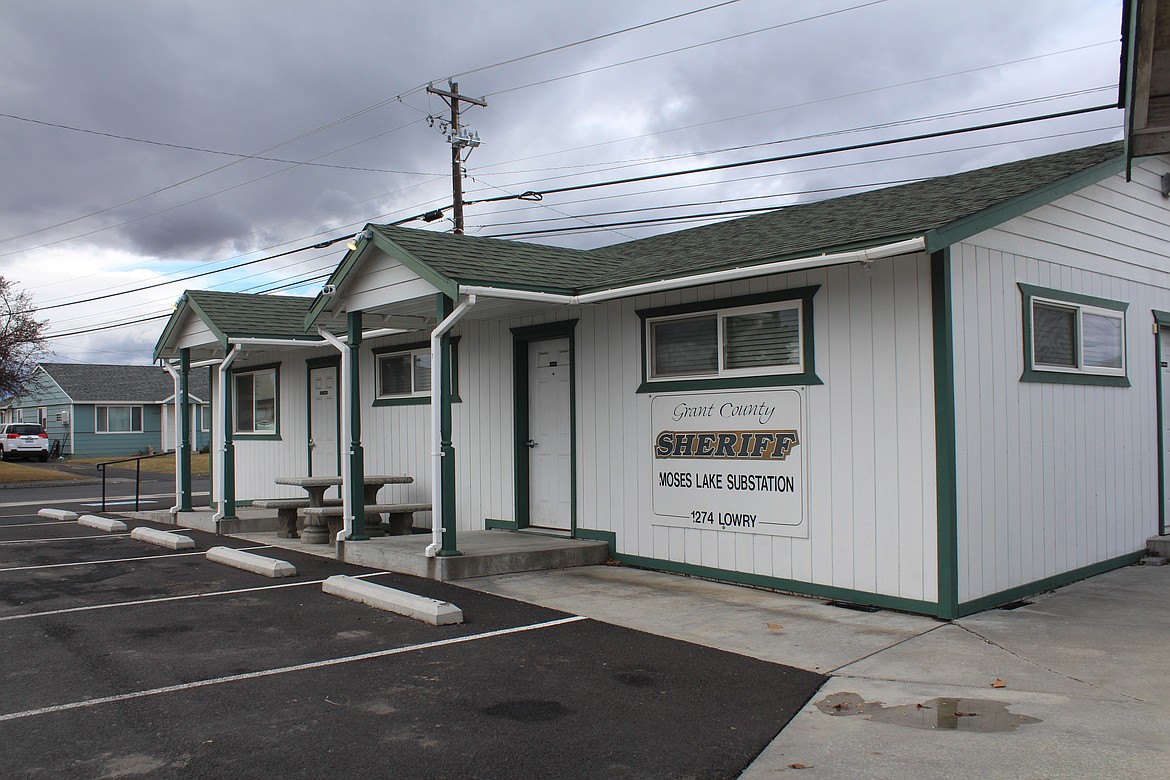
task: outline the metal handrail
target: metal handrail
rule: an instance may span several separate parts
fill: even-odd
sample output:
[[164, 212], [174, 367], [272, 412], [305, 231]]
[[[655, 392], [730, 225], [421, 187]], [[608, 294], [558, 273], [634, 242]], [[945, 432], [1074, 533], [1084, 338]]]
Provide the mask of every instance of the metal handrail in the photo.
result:
[[136, 465], [135, 492], [135, 512], [139, 511], [140, 491], [140, 479], [141, 473], [140, 464], [142, 460], [166, 456], [175, 454], [175, 450], [169, 450], [151, 455], [138, 456], [99, 463], [94, 465], [102, 474], [102, 488], [101, 511], [105, 513], [106, 505], [106, 466], [126, 462], [134, 461]]

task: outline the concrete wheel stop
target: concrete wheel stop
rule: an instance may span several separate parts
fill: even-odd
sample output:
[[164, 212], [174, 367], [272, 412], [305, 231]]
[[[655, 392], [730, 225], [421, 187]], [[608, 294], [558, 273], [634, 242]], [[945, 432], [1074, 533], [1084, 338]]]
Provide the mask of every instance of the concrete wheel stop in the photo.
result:
[[453, 604], [413, 594], [344, 575], [335, 575], [326, 579], [321, 586], [324, 592], [435, 625], [445, 625], [461, 623], [463, 619], [462, 610]]

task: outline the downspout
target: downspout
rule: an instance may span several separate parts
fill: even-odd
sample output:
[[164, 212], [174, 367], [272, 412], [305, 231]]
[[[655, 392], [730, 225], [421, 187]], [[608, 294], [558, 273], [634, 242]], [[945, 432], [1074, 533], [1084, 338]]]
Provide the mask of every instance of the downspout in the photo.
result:
[[215, 468], [218, 472], [218, 482], [220, 493], [219, 510], [213, 514], [212, 521], [218, 530], [218, 523], [226, 516], [226, 458], [228, 414], [226, 399], [227, 395], [228, 371], [235, 359], [242, 351], [242, 347], [235, 343], [219, 364], [217, 374], [219, 391], [216, 395], [217, 407], [216, 418], [219, 424], [215, 434], [215, 450], [217, 454]]
[[472, 294], [437, 325], [431, 335], [431, 395], [432, 455], [433, 461], [431, 490], [432, 496], [432, 543], [425, 548], [425, 557], [434, 557], [442, 545], [442, 459], [444, 455], [442, 448], [441, 419], [441, 403], [442, 369], [447, 363], [439, 359], [441, 339], [463, 316], [477, 301], [476, 295]]
[[[318, 333], [324, 341], [337, 349], [340, 353], [339, 390], [341, 397], [341, 433], [343, 441], [351, 441], [351, 406], [352, 400], [350, 396], [350, 357], [348, 345], [343, 341], [322, 327], [318, 327]], [[337, 536], [337, 541], [342, 542], [348, 540], [352, 534], [354, 516], [350, 489], [351, 476], [350, 471], [351, 463], [349, 457], [343, 457], [341, 461], [341, 472], [342, 484], [340, 489], [343, 505], [343, 527]]]
[[[183, 399], [180, 398], [180, 374], [169, 361], [163, 359], [162, 364], [165, 370], [172, 376], [175, 386], [175, 394], [174, 399], [176, 424], [175, 429], [175, 467], [176, 505], [167, 510], [173, 516], [177, 515], [179, 511], [184, 511], [182, 507], [182, 466], [179, 455], [181, 445], [180, 418], [180, 405]], [[191, 369], [219, 364], [221, 361], [217, 359], [187, 364], [188, 376]]]
[[[168, 361], [163, 361], [163, 367], [172, 377], [174, 384], [174, 403], [176, 420], [175, 441], [175, 488], [176, 504], [168, 509], [168, 513], [173, 517], [177, 516], [182, 504], [181, 493], [182, 489], [181, 468], [179, 453], [179, 440], [178, 421], [180, 400], [179, 396], [180, 374]], [[165, 409], [164, 411], [164, 423], [165, 421]]]

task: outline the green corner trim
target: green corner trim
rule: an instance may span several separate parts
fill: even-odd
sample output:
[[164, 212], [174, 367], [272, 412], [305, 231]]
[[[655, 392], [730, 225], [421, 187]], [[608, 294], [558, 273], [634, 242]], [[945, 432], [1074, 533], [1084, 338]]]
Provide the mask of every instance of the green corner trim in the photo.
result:
[[1167, 532], [1166, 502], [1165, 453], [1163, 394], [1163, 362], [1162, 343], [1159, 331], [1162, 327], [1170, 327], [1170, 314], [1154, 310], [1153, 314], [1156, 325], [1154, 330], [1155, 354], [1155, 391], [1157, 454], [1158, 494], [1158, 534], [1164, 536]]
[[[620, 563], [636, 567], [701, 577], [717, 581], [729, 582], [816, 597], [874, 606], [879, 608], [935, 616], [939, 606], [932, 602], [916, 600], [837, 587], [749, 573], [725, 570], [659, 559], [616, 553], [611, 553], [611, 558]], [[577, 536], [584, 538], [599, 538], [585, 535], [584, 529], [579, 529]], [[594, 535], [606, 533], [593, 531]]]
[[590, 540], [603, 541], [608, 544], [608, 554], [611, 559], [616, 559], [616, 532], [593, 529], [578, 528], [574, 534], [575, 538]]
[[931, 253], [931, 282], [935, 420], [937, 587], [937, 618], [952, 619], [958, 616], [958, 536], [956, 411], [954, 369], [954, 346], [951, 269], [951, 254], [949, 248]]
[[1033, 595], [1060, 587], [1137, 562], [1147, 553], [1144, 549], [1110, 559], [1002, 591], [959, 604], [959, 618], [989, 609]]
[[501, 520], [489, 518], [485, 518], [484, 523], [485, 530], [495, 530], [499, 529], [506, 530], [511, 530], [515, 531], [519, 529], [516, 521]]
[[[1132, 387], [1127, 375], [1117, 375], [1088, 373], [1077, 371], [1055, 371], [1034, 368], [1033, 361], [1032, 302], [1034, 297], [1112, 310], [1127, 313], [1128, 303], [1022, 283], [1017, 283], [1022, 299], [1023, 370], [1019, 381], [1024, 382], [1095, 386]], [[1128, 343], [1128, 333], [1126, 327], [1123, 331], [1123, 336]], [[1128, 344], [1124, 343], [1123, 352], [1127, 349]]]
[[1126, 159], [1124, 154], [1098, 164], [1039, 189], [997, 204], [980, 212], [928, 231], [925, 235], [926, 252], [930, 254], [960, 242], [972, 236], [1096, 183], [1125, 170]]

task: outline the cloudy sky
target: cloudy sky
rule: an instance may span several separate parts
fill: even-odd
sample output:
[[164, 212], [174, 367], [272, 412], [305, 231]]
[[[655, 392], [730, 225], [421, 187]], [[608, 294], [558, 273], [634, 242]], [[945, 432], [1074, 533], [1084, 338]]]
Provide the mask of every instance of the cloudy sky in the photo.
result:
[[[43, 0], [4, 3], [0, 45], [0, 274], [29, 290], [48, 325], [55, 360], [146, 364], [173, 302], [187, 288], [312, 295], [345, 246], [262, 259], [355, 231], [366, 223], [404, 219], [451, 203], [450, 146], [427, 118], [447, 115], [447, 104], [424, 89], [455, 76], [462, 94], [487, 98], [487, 108], [467, 107], [464, 121], [483, 141], [466, 160], [465, 199], [475, 200], [858, 144], [1116, 103], [1121, 0], [590, 0], [454, 0], [442, 4], [391, 0]], [[467, 233], [571, 246], [597, 246], [704, 223], [739, 209], [776, 207], [1120, 138], [1121, 111], [1107, 111], [868, 149], [549, 195], [539, 203], [513, 200], [467, 206]], [[450, 209], [443, 220], [409, 226], [451, 230]]]

